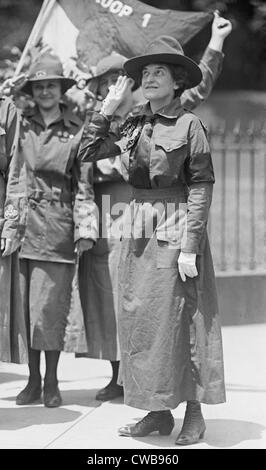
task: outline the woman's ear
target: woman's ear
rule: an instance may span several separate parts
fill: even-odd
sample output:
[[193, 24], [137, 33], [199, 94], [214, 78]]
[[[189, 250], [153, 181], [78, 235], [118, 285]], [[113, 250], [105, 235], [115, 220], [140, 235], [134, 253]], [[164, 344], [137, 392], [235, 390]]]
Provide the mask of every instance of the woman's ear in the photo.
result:
[[131, 89], [131, 91], [134, 86], [135, 82], [132, 78], [128, 77], [129, 81], [129, 86], [130, 84]]
[[178, 90], [180, 87], [179, 83], [176, 81], [175, 80], [174, 86], [174, 90]]

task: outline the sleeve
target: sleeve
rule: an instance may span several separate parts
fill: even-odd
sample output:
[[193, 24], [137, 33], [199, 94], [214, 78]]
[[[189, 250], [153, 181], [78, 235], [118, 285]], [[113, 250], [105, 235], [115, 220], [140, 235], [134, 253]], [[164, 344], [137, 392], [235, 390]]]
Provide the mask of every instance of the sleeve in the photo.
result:
[[14, 151], [14, 148], [17, 143], [17, 141], [16, 137], [17, 133], [18, 117], [16, 108], [12, 100], [8, 99], [6, 102], [6, 117], [5, 121], [6, 141], [6, 149], [7, 157], [11, 157]]
[[73, 170], [74, 188], [74, 205], [73, 209], [74, 229], [74, 241], [76, 242], [80, 239], [90, 239], [96, 243], [98, 236], [98, 231], [99, 217], [97, 205], [94, 201], [93, 178], [93, 163], [85, 161], [79, 158], [76, 158], [74, 164]]
[[1, 162], [0, 185], [0, 234], [3, 228], [4, 222], [4, 209], [6, 193], [6, 187], [8, 168], [13, 151], [13, 146], [15, 139], [16, 130], [17, 126], [17, 112], [12, 100], [8, 98], [3, 98], [5, 99], [0, 99], [0, 158]]
[[6, 188], [4, 200], [3, 214], [3, 218], [0, 222], [2, 230], [1, 237], [11, 239], [13, 244], [12, 252], [18, 247], [24, 235], [26, 225], [27, 211], [27, 195], [26, 172], [25, 164], [19, 151], [18, 141], [19, 137], [19, 119], [16, 108], [12, 101], [8, 99], [5, 103], [5, 118], [3, 124], [5, 131], [5, 149], [8, 165], [5, 178], [6, 182]]
[[209, 210], [212, 198], [213, 183], [215, 182], [212, 161], [208, 142], [206, 136], [206, 132], [200, 120], [195, 117], [190, 125], [188, 140], [188, 155], [185, 162], [184, 174], [189, 190], [187, 205], [187, 229], [185, 241], [182, 245], [182, 252], [199, 254], [201, 249], [201, 242], [206, 231]]
[[182, 94], [181, 98], [181, 102], [182, 106], [189, 110], [193, 109], [202, 103], [207, 99], [210, 94], [217, 79], [222, 69], [223, 57], [223, 53], [219, 52], [207, 47], [203, 56], [200, 62], [199, 66], [202, 72], [202, 80], [198, 86], [187, 90]]
[[4, 223], [1, 237], [11, 239], [13, 243], [12, 251], [15, 251], [20, 244], [25, 232], [27, 216], [27, 190], [26, 167], [18, 148], [17, 144], [10, 162], [7, 181], [5, 202], [4, 211]]
[[83, 133], [81, 138], [81, 142], [79, 150], [79, 158], [83, 161], [92, 162], [120, 155], [121, 151], [119, 142], [121, 137], [119, 129], [114, 130], [110, 130], [110, 120], [98, 112], [92, 112], [87, 114], [85, 121]]

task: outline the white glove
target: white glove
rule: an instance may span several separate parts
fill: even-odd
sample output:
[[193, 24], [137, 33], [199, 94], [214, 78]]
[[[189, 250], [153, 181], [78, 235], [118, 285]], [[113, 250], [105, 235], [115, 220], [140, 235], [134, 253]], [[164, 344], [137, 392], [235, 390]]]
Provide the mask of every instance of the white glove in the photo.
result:
[[104, 115], [112, 116], [116, 110], [123, 101], [131, 89], [132, 83], [132, 79], [125, 76], [119, 76], [115, 85], [111, 85], [109, 88], [109, 92], [105, 99], [104, 99], [101, 111]]
[[185, 253], [181, 252], [178, 259], [178, 267], [181, 278], [184, 283], [186, 280], [186, 276], [190, 277], [192, 278], [197, 276], [198, 272], [196, 266], [196, 254], [192, 253]]

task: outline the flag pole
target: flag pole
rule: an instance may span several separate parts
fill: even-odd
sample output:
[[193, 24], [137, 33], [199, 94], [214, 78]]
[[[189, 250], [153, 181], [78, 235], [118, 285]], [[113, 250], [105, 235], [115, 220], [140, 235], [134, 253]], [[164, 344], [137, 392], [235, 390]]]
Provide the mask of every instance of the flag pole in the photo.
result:
[[25, 60], [30, 48], [36, 44], [39, 34], [57, 0], [44, 0], [38, 16], [33, 27], [22, 54], [18, 63], [15, 71], [14, 76], [15, 77], [19, 74], [24, 64]]

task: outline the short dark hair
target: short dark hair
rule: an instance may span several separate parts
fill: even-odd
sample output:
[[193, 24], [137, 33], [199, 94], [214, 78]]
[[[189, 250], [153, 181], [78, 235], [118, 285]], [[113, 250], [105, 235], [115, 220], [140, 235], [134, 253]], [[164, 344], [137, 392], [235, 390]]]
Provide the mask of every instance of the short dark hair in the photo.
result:
[[187, 89], [189, 86], [189, 82], [188, 73], [186, 69], [182, 66], [169, 64], [166, 64], [168, 67], [172, 76], [173, 80], [177, 83], [179, 87], [175, 92], [175, 97], [179, 96], [180, 97], [186, 88]]

